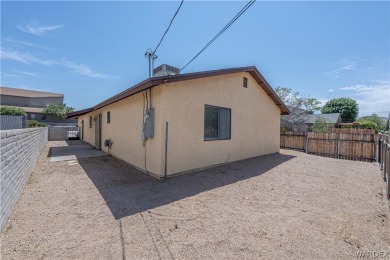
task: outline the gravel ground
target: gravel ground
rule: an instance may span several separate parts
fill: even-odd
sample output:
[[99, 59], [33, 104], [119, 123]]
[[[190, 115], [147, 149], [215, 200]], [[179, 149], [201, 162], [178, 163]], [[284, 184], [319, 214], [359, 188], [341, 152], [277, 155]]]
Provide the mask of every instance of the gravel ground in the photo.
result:
[[49, 142], [39, 159], [32, 175], [10, 217], [1, 235], [1, 259], [260, 259], [354, 259], [358, 251], [390, 251], [390, 226], [389, 206], [383, 194], [385, 186], [378, 168], [374, 163], [360, 162], [319, 157], [289, 150], [281, 150], [280, 154], [273, 154], [169, 179], [165, 182], [160, 182], [116, 159], [105, 156], [101, 157], [50, 163], [48, 156], [50, 146], [67, 146], [66, 142]]

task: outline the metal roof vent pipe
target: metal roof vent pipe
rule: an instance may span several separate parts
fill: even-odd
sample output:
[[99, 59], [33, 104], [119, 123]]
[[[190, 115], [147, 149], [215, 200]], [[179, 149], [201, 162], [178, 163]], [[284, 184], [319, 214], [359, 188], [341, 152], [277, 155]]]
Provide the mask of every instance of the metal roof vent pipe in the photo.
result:
[[153, 69], [153, 77], [158, 77], [162, 76], [175, 75], [180, 74], [180, 69], [177, 68], [166, 64], [163, 64], [157, 67], [158, 68]]

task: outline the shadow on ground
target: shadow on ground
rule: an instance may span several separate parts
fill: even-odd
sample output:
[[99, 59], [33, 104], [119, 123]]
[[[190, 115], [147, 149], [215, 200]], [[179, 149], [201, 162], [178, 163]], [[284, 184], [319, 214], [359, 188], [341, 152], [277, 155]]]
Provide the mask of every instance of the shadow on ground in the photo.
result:
[[276, 153], [270, 155], [262, 156], [201, 171], [186, 174], [170, 178], [162, 182], [138, 170], [124, 162], [108, 156], [84, 159], [78, 160], [81, 166], [97, 188], [109, 207], [114, 217], [118, 219], [161, 206], [188, 197], [210, 190], [263, 174], [273, 168], [293, 158], [293, 156]]
[[84, 158], [88, 158], [102, 156], [107, 155], [103, 151], [97, 150], [92, 146], [88, 144], [81, 141], [73, 140], [67, 140], [65, 146], [50, 147], [49, 151], [47, 156], [50, 157], [50, 162], [64, 161], [71, 160], [75, 160]]
[[[83, 141], [79, 140], [65, 140], [66, 145], [62, 146], [56, 146], [50, 147], [48, 152], [47, 157], [52, 157], [52, 153], [58, 151], [60, 151], [67, 147], [71, 147], [83, 145], [87, 145], [87, 143]], [[92, 149], [92, 146], [91, 147]]]

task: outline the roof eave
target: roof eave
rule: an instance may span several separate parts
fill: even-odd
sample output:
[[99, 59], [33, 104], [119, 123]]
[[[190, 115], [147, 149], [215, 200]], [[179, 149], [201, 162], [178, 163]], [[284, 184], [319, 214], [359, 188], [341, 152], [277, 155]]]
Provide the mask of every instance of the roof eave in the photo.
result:
[[[271, 86], [270, 85], [265, 79], [262, 75], [257, 69], [256, 67], [252, 67], [252, 70], [248, 70], [247, 72], [249, 72], [255, 80], [256, 78], [260, 79], [260, 80], [256, 82], [261, 86], [263, 85], [263, 88], [267, 94], [281, 110], [281, 115], [288, 115], [290, 114], [290, 110], [288, 108], [278, 96]], [[265, 85], [265, 89], [264, 87]]]
[[79, 110], [74, 112], [68, 113], [66, 118], [68, 119], [69, 118], [77, 118], [77, 117], [88, 113], [93, 111], [94, 110], [92, 106], [91, 108], [83, 109], [84, 110]]
[[255, 66], [250, 66], [246, 67], [233, 68], [220, 70], [215, 70], [200, 72], [173, 75], [157, 77], [147, 79], [130, 88], [129, 88], [114, 96], [98, 104], [91, 108], [78, 111], [68, 114], [68, 118], [71, 117], [75, 117], [75, 115], [82, 115], [106, 106], [148, 89], [165, 83], [168, 81], [172, 83], [185, 80], [189, 80], [220, 75], [233, 73], [244, 72], [248, 72], [265, 91], [268, 95], [280, 109], [282, 115], [286, 115], [290, 114], [290, 112], [286, 105], [283, 103], [269, 84], [260, 73]]

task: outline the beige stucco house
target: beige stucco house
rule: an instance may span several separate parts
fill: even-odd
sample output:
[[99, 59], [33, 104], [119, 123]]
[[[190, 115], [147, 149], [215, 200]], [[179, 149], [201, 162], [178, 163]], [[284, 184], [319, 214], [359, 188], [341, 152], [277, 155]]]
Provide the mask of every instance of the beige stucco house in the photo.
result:
[[80, 130], [80, 138], [94, 146], [158, 178], [162, 178], [202, 168], [267, 154], [279, 152], [280, 132], [280, 115], [289, 113], [288, 109], [277, 96], [271, 87], [255, 67], [243, 67], [237, 68], [155, 77], [150, 78], [90, 108], [71, 113], [68, 117], [77, 117]]

